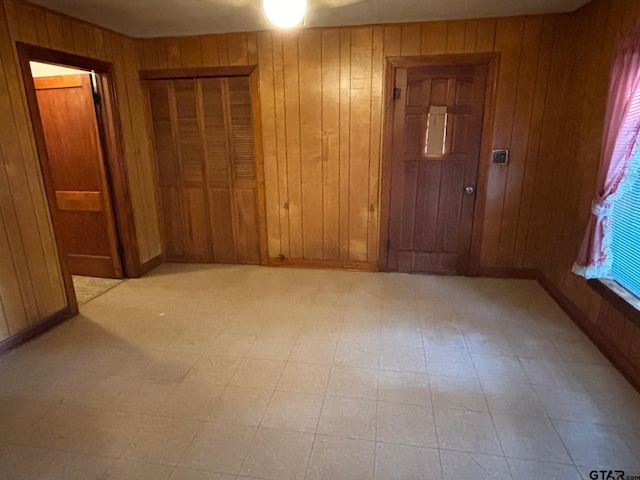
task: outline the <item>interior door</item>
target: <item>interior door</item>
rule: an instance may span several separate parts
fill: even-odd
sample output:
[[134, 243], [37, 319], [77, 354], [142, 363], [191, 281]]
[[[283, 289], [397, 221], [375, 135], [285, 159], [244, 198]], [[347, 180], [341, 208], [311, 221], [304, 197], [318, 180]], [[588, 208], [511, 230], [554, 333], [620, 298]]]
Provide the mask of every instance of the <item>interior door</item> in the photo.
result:
[[122, 279], [122, 268], [118, 250], [118, 242], [99, 135], [90, 74], [65, 76], [34, 78], [39, 110], [43, 128], [49, 164], [56, 200], [51, 207], [57, 209], [55, 231], [60, 240], [71, 274]]
[[396, 69], [393, 122], [393, 141], [391, 167], [391, 186], [388, 255], [388, 270], [394, 271], [451, 274], [468, 274], [470, 252], [487, 74], [487, 65], [456, 65], [452, 66], [425, 66]]

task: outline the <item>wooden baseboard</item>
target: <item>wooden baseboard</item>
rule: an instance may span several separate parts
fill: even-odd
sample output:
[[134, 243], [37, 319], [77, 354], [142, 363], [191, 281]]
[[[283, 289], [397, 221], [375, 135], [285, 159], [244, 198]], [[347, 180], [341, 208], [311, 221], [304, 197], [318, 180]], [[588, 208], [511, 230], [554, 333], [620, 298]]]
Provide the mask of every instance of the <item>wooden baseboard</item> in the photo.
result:
[[376, 267], [366, 262], [351, 262], [333, 261], [315, 260], [293, 259], [289, 259], [269, 258], [268, 266], [277, 267], [302, 268], [319, 269], [332, 269], [373, 272], [378, 271]]
[[574, 303], [554, 284], [540, 271], [537, 278], [540, 284], [563, 310], [594, 344], [612, 364], [631, 384], [634, 388], [640, 392], [640, 369], [617, 351], [594, 323], [590, 321], [586, 314]]
[[143, 276], [150, 272], [159, 266], [163, 263], [163, 255], [159, 255], [145, 262], [140, 265], [140, 272], [141, 272], [140, 276]]
[[0, 342], [0, 354], [1, 354], [22, 344], [36, 337], [41, 335], [58, 324], [74, 316], [74, 313], [70, 306], [65, 308], [29, 326], [23, 330], [8, 338]]
[[533, 279], [537, 280], [539, 278], [539, 274], [538, 270], [529, 268], [503, 267], [496, 267], [480, 266], [478, 269], [478, 276], [483, 277], [517, 279]]

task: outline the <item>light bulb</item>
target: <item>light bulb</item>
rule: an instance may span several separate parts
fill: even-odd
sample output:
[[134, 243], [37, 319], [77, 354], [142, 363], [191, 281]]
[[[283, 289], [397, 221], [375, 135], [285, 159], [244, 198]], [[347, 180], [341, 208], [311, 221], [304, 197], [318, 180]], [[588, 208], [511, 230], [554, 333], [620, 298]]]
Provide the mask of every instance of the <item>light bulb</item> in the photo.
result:
[[301, 23], [304, 17], [306, 9], [306, 0], [264, 0], [263, 7], [267, 17], [276, 27], [283, 28], [291, 28]]

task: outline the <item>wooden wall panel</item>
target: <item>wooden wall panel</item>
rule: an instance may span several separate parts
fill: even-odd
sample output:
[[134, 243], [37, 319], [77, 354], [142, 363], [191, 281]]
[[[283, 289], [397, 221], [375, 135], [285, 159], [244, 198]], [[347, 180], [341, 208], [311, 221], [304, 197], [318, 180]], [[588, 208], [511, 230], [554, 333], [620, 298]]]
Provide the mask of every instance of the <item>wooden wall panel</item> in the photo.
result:
[[[63, 309], [66, 305], [66, 296], [49, 216], [33, 138], [30, 127], [14, 49], [12, 45], [8, 22], [17, 20], [18, 14], [14, 6], [0, 3], [0, 115], [3, 120], [0, 124], [0, 251], [0, 341], [15, 334], [32, 324]], [[35, 15], [20, 12], [20, 16], [35, 23]], [[25, 28], [26, 35], [32, 36], [35, 29]]]
[[[494, 51], [501, 54], [497, 94], [497, 108], [493, 136], [493, 148], [511, 148], [511, 164], [506, 167], [489, 165], [486, 158], [481, 159], [487, 178], [481, 265], [488, 267], [530, 267], [538, 258], [535, 254], [528, 257], [529, 225], [536, 175], [542, 122], [548, 109], [554, 107], [547, 95], [549, 59], [556, 40], [556, 18], [567, 16], [538, 16], [360, 27], [306, 29], [284, 33], [264, 32], [256, 34], [209, 35], [184, 39], [139, 39], [140, 64], [149, 69], [166, 67], [156, 52], [165, 51], [171, 65], [210, 66], [255, 63], [259, 68], [266, 182], [266, 207], [269, 257], [347, 265], [358, 263], [375, 267], [378, 256], [380, 175], [385, 57], [412, 55], [434, 55]], [[560, 63], [554, 81], [563, 81], [568, 68]]]
[[[138, 236], [140, 258], [143, 263], [161, 254], [161, 249], [154, 183], [154, 171], [145, 113], [144, 98], [138, 75], [138, 58], [135, 41], [122, 35], [20, 1], [3, 0], [7, 12], [11, 43], [19, 41], [111, 62], [114, 66], [116, 88], [122, 122], [121, 126], [124, 138], [124, 153], [128, 168], [135, 222]], [[22, 79], [14, 86], [18, 91], [22, 90]], [[27, 142], [32, 142], [29, 125], [29, 132], [25, 137]]]
[[138, 78], [138, 61], [135, 41], [115, 33], [20, 1], [0, 0], [0, 114], [3, 120], [0, 124], [0, 268], [0, 342], [25, 328], [62, 310], [68, 306], [36, 151], [34, 137], [26, 102], [22, 78], [18, 65], [15, 42], [19, 41], [112, 62], [115, 69], [117, 94], [123, 122], [121, 126], [125, 138], [124, 151], [129, 170], [134, 212], [142, 263], [162, 254], [157, 220], [154, 173], [142, 95]]
[[[640, 382], [640, 327], [625, 317], [589, 287], [584, 279], [570, 272], [578, 250], [590, 212], [590, 205], [595, 186], [602, 140], [610, 70], [614, 58], [617, 39], [640, 21], [640, 9], [637, 0], [595, 0], [571, 16], [557, 18], [556, 38], [550, 58], [547, 103], [543, 128], [532, 126], [530, 134], [541, 138], [533, 142], [539, 150], [535, 174], [536, 182], [534, 193], [527, 192], [527, 206], [520, 206], [520, 216], [530, 216], [528, 238], [524, 263], [539, 269], [559, 295], [575, 307], [577, 312], [592, 325], [585, 325], [615, 357], [618, 364], [625, 367], [626, 374]], [[523, 250], [519, 249], [517, 257], [521, 258]], [[540, 117], [540, 113], [534, 111], [534, 117]]]

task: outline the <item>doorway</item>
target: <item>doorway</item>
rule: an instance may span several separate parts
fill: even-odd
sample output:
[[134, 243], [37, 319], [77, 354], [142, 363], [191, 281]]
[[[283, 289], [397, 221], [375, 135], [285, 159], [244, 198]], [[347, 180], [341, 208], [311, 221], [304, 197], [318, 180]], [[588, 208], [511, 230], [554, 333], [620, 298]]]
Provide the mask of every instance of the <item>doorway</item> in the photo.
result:
[[52, 175], [55, 203], [49, 207], [56, 210], [57, 221], [56, 230], [70, 273], [75, 276], [113, 278], [123, 278], [123, 272], [120, 256], [109, 187], [97, 120], [96, 103], [99, 98], [95, 73], [78, 69], [32, 61], [30, 63], [47, 152], [48, 168]]
[[391, 98], [387, 124], [391, 137], [387, 140], [385, 166], [388, 177], [386, 237], [386, 250], [381, 257], [381, 266], [389, 271], [468, 275], [472, 271], [474, 223], [479, 186], [478, 178], [487, 100], [490, 92], [489, 76], [492, 58], [419, 58], [390, 60]]
[[117, 107], [112, 83], [111, 64], [97, 60], [18, 43], [18, 51], [42, 174], [70, 307], [77, 313], [77, 304], [111, 287], [124, 277], [140, 276], [140, 265], [126, 172], [121, 145]]

